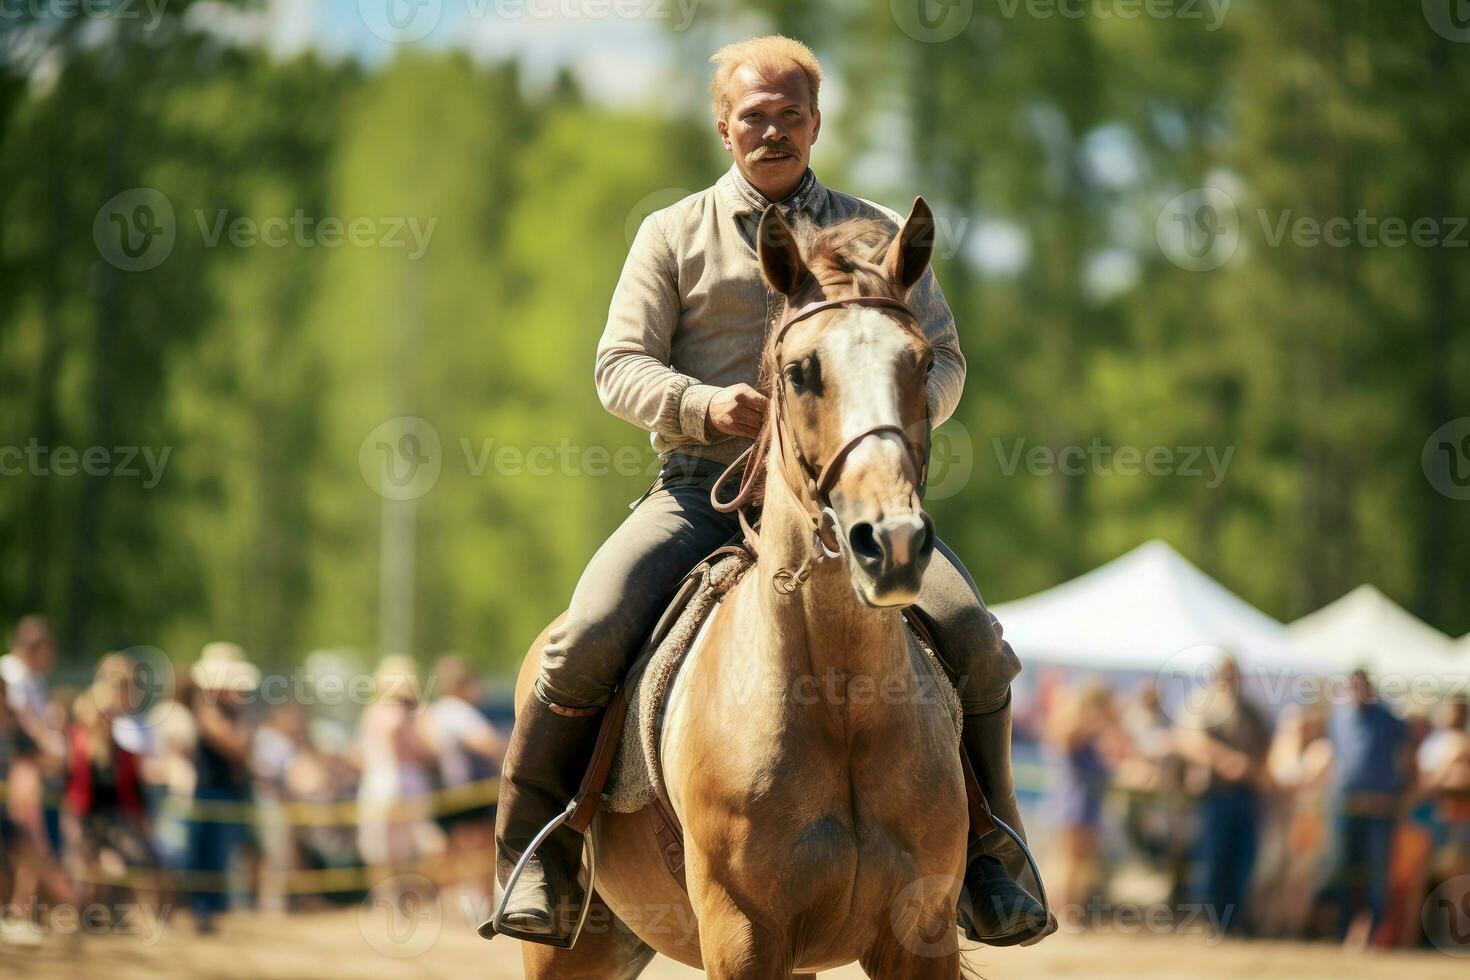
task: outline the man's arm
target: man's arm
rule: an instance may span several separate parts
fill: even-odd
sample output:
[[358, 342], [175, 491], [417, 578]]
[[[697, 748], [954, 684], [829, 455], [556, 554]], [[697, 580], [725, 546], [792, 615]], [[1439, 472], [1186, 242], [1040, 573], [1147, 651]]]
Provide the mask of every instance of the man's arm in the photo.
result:
[[967, 364], [961, 350], [953, 315], [944, 297], [931, 266], [915, 285], [909, 297], [909, 303], [932, 346], [934, 362], [927, 384], [926, 393], [932, 426], [936, 428], [954, 414], [963, 390]]
[[596, 353], [595, 382], [602, 404], [612, 415], [668, 438], [688, 438], [702, 445], [710, 441], [706, 426], [711, 398], [720, 390], [670, 368], [671, 342], [681, 311], [674, 256], [655, 212], [644, 219], [634, 240], [612, 298], [607, 323]]

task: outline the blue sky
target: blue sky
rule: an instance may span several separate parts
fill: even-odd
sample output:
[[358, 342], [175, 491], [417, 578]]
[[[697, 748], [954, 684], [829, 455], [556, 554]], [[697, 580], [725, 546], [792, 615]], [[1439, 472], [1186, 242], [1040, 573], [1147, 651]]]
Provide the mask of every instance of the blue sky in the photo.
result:
[[262, 9], [241, 13], [214, 4], [200, 5], [190, 19], [203, 28], [248, 42], [262, 41], [283, 56], [309, 47], [374, 63], [388, 59], [405, 45], [429, 48], [459, 48], [491, 61], [517, 56], [533, 85], [549, 80], [560, 66], [570, 66], [594, 98], [611, 103], [649, 102], [658, 93], [667, 93], [676, 76], [673, 31], [696, 26], [699, 0], [268, 0]]

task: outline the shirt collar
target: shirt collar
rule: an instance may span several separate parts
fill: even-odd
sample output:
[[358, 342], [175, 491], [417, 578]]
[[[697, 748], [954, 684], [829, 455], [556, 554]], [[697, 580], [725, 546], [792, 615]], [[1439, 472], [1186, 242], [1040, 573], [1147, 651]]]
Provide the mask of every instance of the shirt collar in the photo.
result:
[[[732, 163], [725, 180], [727, 192], [726, 196], [733, 213], [738, 217], [748, 214], [761, 214], [772, 202], [749, 182], [740, 172], [737, 165]], [[785, 218], [790, 220], [796, 212], [804, 212], [814, 216], [825, 198], [825, 189], [809, 166], [796, 188], [786, 197], [776, 203]]]

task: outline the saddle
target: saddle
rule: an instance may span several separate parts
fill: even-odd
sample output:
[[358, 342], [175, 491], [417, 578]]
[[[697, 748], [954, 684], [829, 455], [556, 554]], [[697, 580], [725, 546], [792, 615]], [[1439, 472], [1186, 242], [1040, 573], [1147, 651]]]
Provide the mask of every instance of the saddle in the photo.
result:
[[[614, 812], [646, 814], [650, 833], [656, 839], [668, 872], [686, 892], [683, 830], [664, 787], [658, 752], [663, 714], [671, 684], [713, 610], [754, 563], [754, 554], [741, 543], [730, 543], [715, 550], [687, 574], [606, 708], [592, 757], [579, 789], [568, 808], [567, 826], [585, 835], [602, 805]], [[937, 689], [954, 717], [958, 742], [961, 713], [956, 686], [923, 619], [907, 610], [904, 617], [923, 650]], [[970, 763], [956, 745], [962, 763], [972, 836], [980, 837], [998, 828]]]

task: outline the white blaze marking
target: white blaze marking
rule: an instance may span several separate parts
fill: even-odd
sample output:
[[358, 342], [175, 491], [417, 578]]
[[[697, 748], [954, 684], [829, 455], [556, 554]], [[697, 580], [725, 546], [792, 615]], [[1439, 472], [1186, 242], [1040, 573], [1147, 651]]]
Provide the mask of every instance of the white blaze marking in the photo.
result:
[[[838, 379], [840, 431], [844, 442], [864, 431], [880, 425], [904, 426], [899, 404], [896, 365], [907, 344], [905, 335], [886, 314], [872, 308], [858, 308], [828, 329], [822, 343], [823, 355], [831, 364], [831, 378]], [[861, 442], [848, 457], [848, 463], [855, 467], [877, 463], [883, 458], [880, 453], [895, 461], [900, 460], [906, 448], [895, 433], [889, 432]]]

